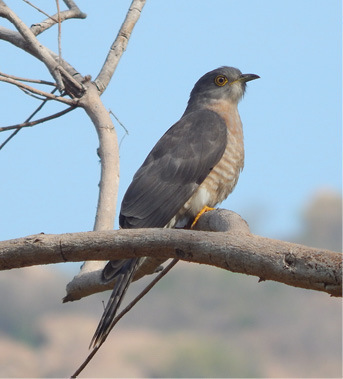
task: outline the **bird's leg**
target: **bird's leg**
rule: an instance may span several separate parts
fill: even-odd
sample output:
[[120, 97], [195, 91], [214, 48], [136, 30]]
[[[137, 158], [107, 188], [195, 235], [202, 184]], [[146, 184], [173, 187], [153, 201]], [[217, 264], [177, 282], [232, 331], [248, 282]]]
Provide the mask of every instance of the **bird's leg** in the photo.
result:
[[206, 212], [210, 211], [215, 209], [216, 208], [212, 208], [205, 205], [201, 210], [196, 216], [190, 228], [193, 229], [196, 224], [201, 216]]

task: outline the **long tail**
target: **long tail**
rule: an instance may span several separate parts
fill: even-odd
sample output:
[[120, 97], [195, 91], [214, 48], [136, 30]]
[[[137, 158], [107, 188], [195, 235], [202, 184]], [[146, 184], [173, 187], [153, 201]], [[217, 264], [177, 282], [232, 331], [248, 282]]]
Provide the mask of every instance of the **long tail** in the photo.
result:
[[[134, 275], [138, 268], [141, 262], [142, 258], [132, 258], [134, 259], [125, 260], [121, 268], [115, 272], [116, 282], [113, 290], [104, 312], [97, 328], [92, 339], [89, 348], [99, 346], [105, 341], [112, 328], [113, 321], [119, 307], [132, 280]], [[105, 266], [104, 273], [107, 271]], [[109, 268], [111, 262], [109, 262]]]

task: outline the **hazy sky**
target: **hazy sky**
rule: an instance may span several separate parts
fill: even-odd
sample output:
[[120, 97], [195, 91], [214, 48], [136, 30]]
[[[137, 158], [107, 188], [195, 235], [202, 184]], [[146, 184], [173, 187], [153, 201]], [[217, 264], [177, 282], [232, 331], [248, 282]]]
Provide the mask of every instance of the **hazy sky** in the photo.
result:
[[[327, 188], [341, 192], [341, 52], [341, 0], [268, 0], [222, 1], [176, 0], [172, 1], [148, 0], [113, 79], [102, 98], [106, 107], [114, 112], [129, 131], [121, 145], [121, 178], [118, 204], [138, 167], [157, 140], [182, 115], [192, 88], [197, 79], [208, 71], [223, 65], [235, 66], [245, 73], [256, 73], [262, 78], [248, 83], [248, 90], [239, 107], [244, 127], [246, 156], [245, 167], [235, 191], [221, 206], [237, 212], [253, 225], [253, 232], [272, 237], [292, 235], [299, 226], [299, 213], [318, 189]], [[98, 145], [95, 129], [82, 110], [77, 110], [60, 119], [22, 131], [0, 152], [1, 198], [0, 239], [8, 239], [41, 232], [60, 233], [92, 230], [97, 202], [100, 165], [96, 152]], [[83, 0], [78, 2], [89, 17], [84, 20], [71, 20], [62, 24], [62, 39], [63, 55], [81, 74], [96, 77], [131, 1], [99, 1]], [[17, 88], [0, 82], [1, 126], [23, 122], [40, 103], [36, 100], [21, 93]], [[41, 63], [0, 40], [1, 71], [13, 75], [52, 80]], [[44, 18], [25, 3], [7, 1], [29, 25]], [[40, 40], [56, 51], [57, 45], [57, 28], [41, 35]], [[50, 104], [38, 117], [43, 117], [65, 107], [61, 104]], [[54, 13], [55, 1], [34, 1], [49, 13]], [[119, 139], [124, 135], [122, 128], [117, 124]], [[0, 144], [9, 134], [0, 133]], [[4, 19], [0, 19], [0, 26], [10, 26]]]

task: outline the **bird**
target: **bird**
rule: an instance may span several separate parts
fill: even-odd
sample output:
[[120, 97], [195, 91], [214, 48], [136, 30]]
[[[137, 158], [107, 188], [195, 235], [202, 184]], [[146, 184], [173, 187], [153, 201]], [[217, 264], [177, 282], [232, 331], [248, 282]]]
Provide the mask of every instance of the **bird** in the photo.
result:
[[[120, 228], [189, 228], [200, 214], [222, 202], [233, 191], [244, 165], [244, 149], [242, 124], [238, 110], [238, 104], [246, 91], [246, 83], [259, 78], [257, 74], [242, 74], [238, 68], [223, 66], [204, 74], [195, 84], [191, 92], [187, 106], [180, 120], [170, 127], [158, 141], [135, 174], [123, 198], [119, 218]], [[114, 288], [89, 347], [100, 347], [110, 333], [116, 313], [135, 274], [145, 258], [135, 258], [109, 261], [102, 271], [102, 281], [106, 283], [115, 279]]]

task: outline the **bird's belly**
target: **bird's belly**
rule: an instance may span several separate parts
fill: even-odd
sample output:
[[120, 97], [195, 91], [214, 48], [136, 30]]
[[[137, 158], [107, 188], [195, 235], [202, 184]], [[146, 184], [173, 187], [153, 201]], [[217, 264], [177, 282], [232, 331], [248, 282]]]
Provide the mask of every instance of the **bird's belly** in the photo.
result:
[[219, 163], [214, 167], [210, 173], [169, 224], [168, 227], [183, 227], [189, 224], [204, 207], [204, 206], [213, 207], [225, 200], [232, 191], [237, 183], [239, 176], [244, 164], [244, 150], [239, 148], [240, 142], [236, 144], [231, 144], [228, 146], [235, 146], [238, 148], [227, 148]]
[[168, 224], [167, 227], [183, 227], [190, 224], [198, 213], [206, 206], [213, 207], [222, 202], [233, 190], [238, 181], [239, 175], [244, 165], [244, 150], [242, 124], [238, 112], [236, 104], [229, 112], [227, 109], [227, 104], [224, 106], [219, 102], [213, 105], [210, 109], [215, 111], [222, 116], [228, 127], [227, 142], [227, 146], [223, 155], [219, 162], [214, 167], [209, 174], [175, 216]]
[[210, 192], [206, 186], [200, 185], [193, 195], [191, 197], [184, 205], [175, 216], [168, 224], [166, 227], [173, 227], [182, 228], [190, 225], [192, 221], [195, 217], [206, 205], [211, 206], [211, 191]]

